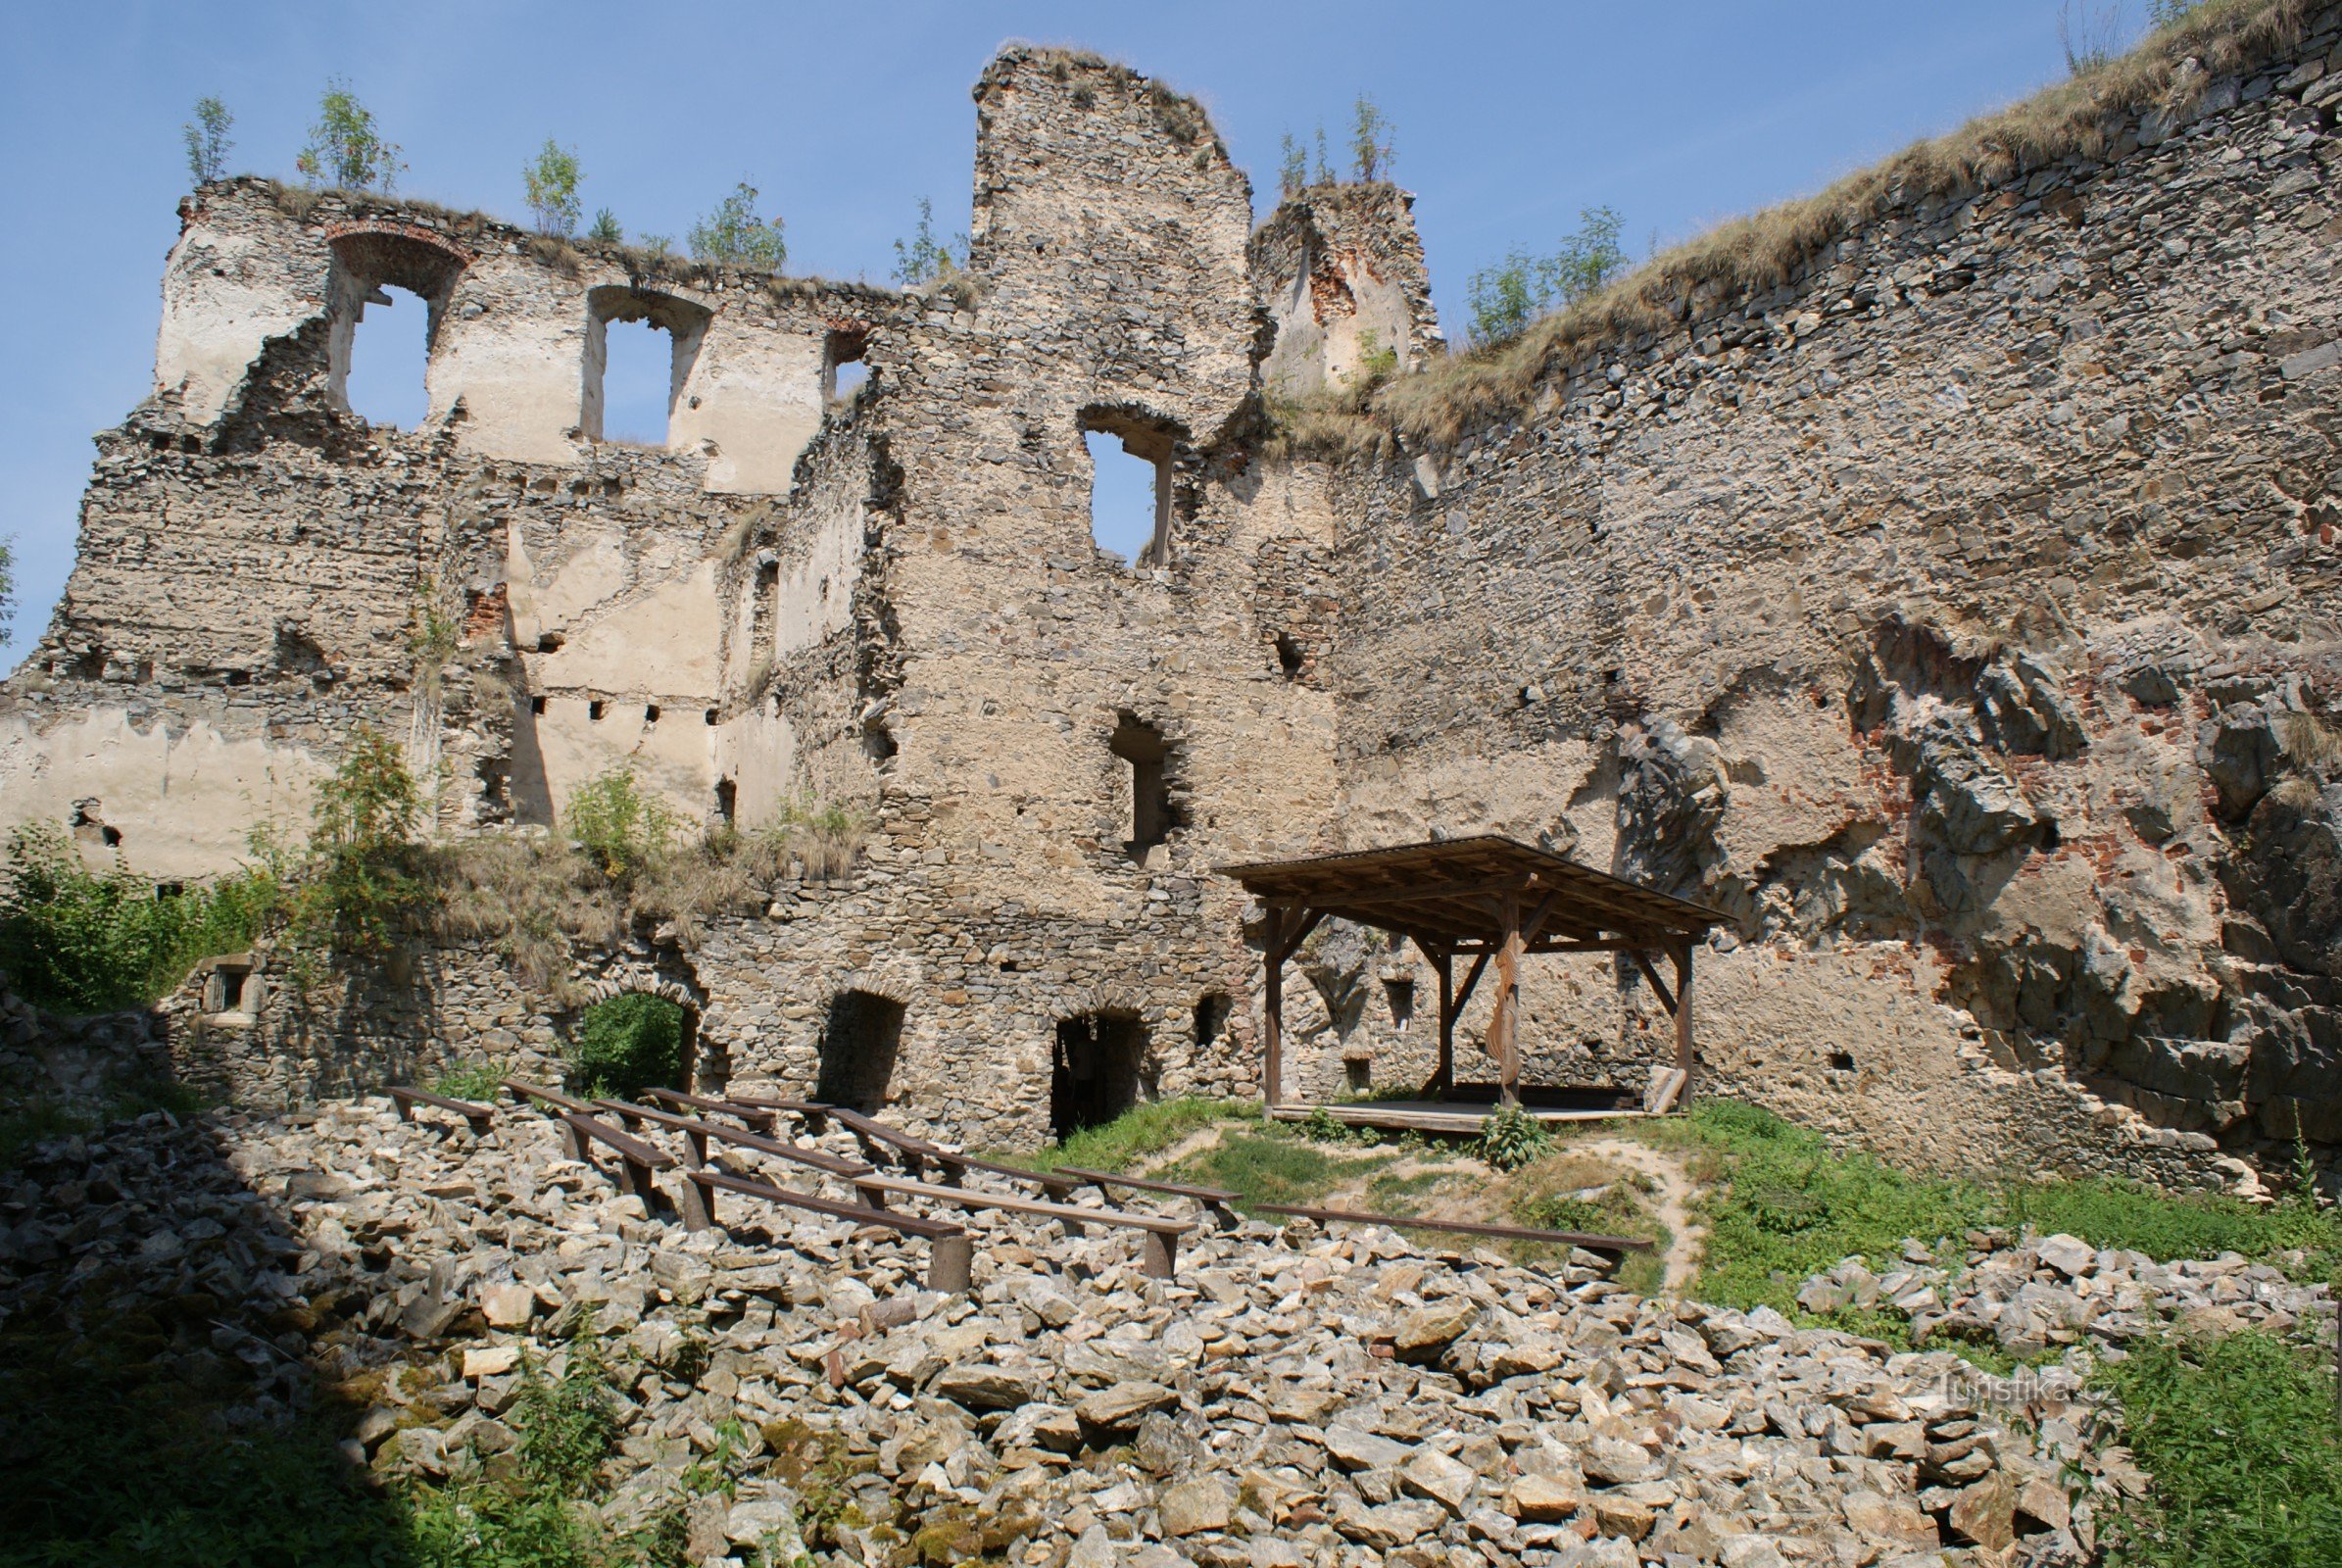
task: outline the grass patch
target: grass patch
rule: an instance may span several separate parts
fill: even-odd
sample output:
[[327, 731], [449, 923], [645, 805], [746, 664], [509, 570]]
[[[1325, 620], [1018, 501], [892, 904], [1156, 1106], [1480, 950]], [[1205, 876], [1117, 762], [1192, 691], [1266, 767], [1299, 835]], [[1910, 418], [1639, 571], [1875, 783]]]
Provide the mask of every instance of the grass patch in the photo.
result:
[[2300, 1200], [2263, 1208], [2222, 1197], [2176, 1196], [2102, 1178], [2040, 1183], [1960, 1180], [1906, 1174], [1863, 1152], [1834, 1152], [1821, 1137], [1752, 1105], [1709, 1100], [1653, 1138], [1687, 1148], [1704, 1193], [1696, 1202], [1707, 1229], [1706, 1253], [1692, 1291], [1701, 1298], [1743, 1309], [1765, 1304], [1805, 1320], [1793, 1298], [1805, 1279], [1854, 1255], [1882, 1270], [1899, 1264], [1905, 1240], [1918, 1240], [1952, 1266], [1965, 1254], [1970, 1231], [1999, 1229], [2072, 1234], [2096, 1247], [2134, 1250], [2160, 1262], [2234, 1251], [2254, 1260], [2287, 1263], [2298, 1276], [2324, 1277], [2342, 1262], [2342, 1229], [2334, 1214]]
[[1259, 1132], [1231, 1132], [1214, 1147], [1199, 1152], [1179, 1165], [1181, 1179], [1226, 1189], [1239, 1195], [1234, 1206], [1247, 1211], [1261, 1202], [1308, 1205], [1359, 1175], [1396, 1161], [1398, 1153], [1344, 1154], [1278, 1128], [1263, 1127]]
[[2094, 1381], [2120, 1397], [2132, 1452], [2157, 1482], [2150, 1498], [2136, 1499], [2109, 1528], [2110, 1562], [2141, 1568], [2323, 1568], [2342, 1561], [2342, 1427], [2336, 1426], [2331, 1371], [2316, 1357], [2264, 1333], [2247, 1331], [2216, 1341], [2171, 1339], [2141, 1345], [2125, 1359], [2104, 1366]]
[[1034, 1152], [1010, 1155], [1019, 1164], [1048, 1171], [1063, 1165], [1128, 1174], [1137, 1162], [1169, 1150], [1195, 1132], [1226, 1122], [1260, 1122], [1259, 1107], [1245, 1102], [1195, 1098], [1179, 1098], [1137, 1104], [1110, 1122], [1076, 1132], [1058, 1143]]

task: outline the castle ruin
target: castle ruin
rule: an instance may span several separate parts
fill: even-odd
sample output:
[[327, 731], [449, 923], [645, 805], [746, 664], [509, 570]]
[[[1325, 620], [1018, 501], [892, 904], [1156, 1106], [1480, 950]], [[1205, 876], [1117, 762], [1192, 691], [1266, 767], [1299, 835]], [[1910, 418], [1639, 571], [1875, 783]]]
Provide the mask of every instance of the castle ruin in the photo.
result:
[[[198, 877], [233, 863], [255, 819], [299, 808], [360, 723], [401, 737], [450, 837], [550, 827], [578, 784], [624, 760], [695, 823], [754, 825], [800, 799], [849, 806], [871, 826], [851, 875], [790, 880], [683, 947], [654, 929], [577, 958], [591, 984], [670, 993], [693, 1008], [696, 1081], [825, 1092], [974, 1145], [1020, 1145], [1144, 1095], [1258, 1095], [1259, 926], [1221, 863], [1470, 833], [1502, 832], [1727, 911], [1700, 961], [1703, 1080], [1915, 1163], [2085, 1167], [2190, 1185], [2246, 1180], [2244, 1160], [2296, 1136], [2342, 1143], [2341, 774], [2322, 718], [2334, 700], [2342, 377], [2341, 10], [2321, 8], [2294, 44], [2140, 108], [2110, 107], [2089, 145], [2011, 153], [1951, 178], [1899, 179], [1807, 237], [1777, 279], [1661, 269], [1636, 314], [1565, 337], [1515, 385], [1449, 377], [1406, 194], [1385, 184], [1312, 188], [1254, 227], [1250, 186], [1196, 105], [1122, 66], [1012, 46], [980, 78], [968, 268], [924, 292], [769, 276], [547, 238], [411, 202], [227, 179], [190, 195], [165, 275], [153, 395], [99, 442], [69, 591], [36, 653], [0, 691], [0, 815], [72, 820], [156, 877]], [[299, 1028], [289, 1005], [191, 1006], [182, 1068], [259, 1101], [289, 1101], [452, 1056], [552, 1051], [561, 1020], [484, 948], [420, 950]], [[1352, 929], [1304, 954], [1287, 1070], [1306, 1095], [1420, 1082], [1429, 1062], [1420, 958]], [[1665, 1024], [1633, 969], [1589, 954], [1531, 975], [1520, 1021], [1530, 1059], [1578, 1081], [1637, 1081]], [[385, 287], [412, 291], [429, 310], [428, 418], [410, 431], [367, 425], [345, 401], [355, 323]], [[671, 341], [664, 446], [603, 438], [605, 334], [634, 320]], [[1090, 436], [1152, 466], [1155, 534], [1131, 561], [1093, 542]], [[1304, 418], [1381, 359], [1398, 378], [1373, 402]]]

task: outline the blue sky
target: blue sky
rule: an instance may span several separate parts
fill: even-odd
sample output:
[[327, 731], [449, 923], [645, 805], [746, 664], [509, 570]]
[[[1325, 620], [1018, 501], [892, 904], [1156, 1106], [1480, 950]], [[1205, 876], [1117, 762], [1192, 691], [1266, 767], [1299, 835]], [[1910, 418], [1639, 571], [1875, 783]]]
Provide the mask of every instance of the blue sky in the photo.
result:
[[[236, 117], [230, 169], [289, 176], [325, 78], [344, 74], [406, 155], [402, 191], [526, 221], [518, 170], [549, 134], [578, 149], [587, 210], [609, 205], [632, 232], [680, 235], [740, 179], [786, 220], [792, 270], [885, 281], [922, 195], [948, 232], [966, 225], [974, 117], [968, 89], [995, 48], [1012, 37], [1084, 46], [1119, 58], [1202, 99], [1256, 189], [1273, 199], [1280, 134], [1325, 127], [1339, 148], [1354, 97], [1369, 93], [1397, 126], [1396, 178], [1415, 193], [1443, 322], [1459, 338], [1469, 275], [1514, 247], [1551, 247], [1588, 205], [1616, 207], [1636, 255], [1734, 214], [1818, 188], [1835, 175], [2026, 93], [2062, 74], [2057, 0], [1450, 0], [1439, 6], [1365, 0], [1194, 0], [1172, 5], [928, 3], [617, 5], [410, 0], [393, 8], [326, 0], [121, 4], [15, 5], [0, 68], [0, 196], [16, 222], [0, 266], [9, 314], [0, 399], [0, 537], [15, 535], [20, 603], [2, 669], [38, 638], [69, 570], [91, 433], [115, 423], [148, 392], [163, 263], [188, 180], [178, 131], [198, 96], [219, 94]], [[420, 342], [413, 304], [366, 327]], [[368, 364], [401, 381], [395, 349]]]

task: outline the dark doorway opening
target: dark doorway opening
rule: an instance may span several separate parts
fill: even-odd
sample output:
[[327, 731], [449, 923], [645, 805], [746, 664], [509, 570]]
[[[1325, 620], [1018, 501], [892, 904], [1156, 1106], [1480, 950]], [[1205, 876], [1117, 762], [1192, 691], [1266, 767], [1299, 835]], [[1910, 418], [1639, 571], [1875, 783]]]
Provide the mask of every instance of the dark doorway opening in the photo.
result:
[[820, 1066], [814, 1100], [866, 1113], [876, 1113], [887, 1102], [904, 1015], [903, 1004], [869, 992], [851, 990], [841, 993], [832, 1003], [820, 1047]]
[[1135, 1014], [1098, 1012], [1060, 1021], [1056, 1029], [1050, 1099], [1051, 1134], [1060, 1140], [1079, 1130], [1111, 1121], [1143, 1099], [1153, 1099], [1153, 1087], [1140, 1070], [1146, 1040], [1144, 1025]]

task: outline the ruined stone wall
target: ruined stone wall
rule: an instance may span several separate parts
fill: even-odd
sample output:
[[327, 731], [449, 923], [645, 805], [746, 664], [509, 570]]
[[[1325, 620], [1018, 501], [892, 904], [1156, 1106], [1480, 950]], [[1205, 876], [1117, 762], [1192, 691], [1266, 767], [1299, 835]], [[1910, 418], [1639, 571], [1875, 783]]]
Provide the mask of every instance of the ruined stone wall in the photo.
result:
[[[309, 787], [362, 722], [403, 739], [417, 774], [436, 781], [446, 827], [547, 822], [577, 783], [628, 760], [693, 822], [716, 812], [722, 550], [788, 489], [799, 451], [816, 428], [837, 359], [859, 354], [896, 298], [882, 290], [786, 280], [546, 240], [479, 219], [347, 193], [307, 194], [239, 178], [190, 196], [166, 275], [155, 396], [100, 441], [74, 572], [47, 637], [0, 696], [0, 794], [8, 820], [83, 816], [143, 872], [198, 876], [231, 862], [256, 821], [300, 822]], [[413, 432], [372, 425], [349, 412], [344, 392], [358, 320], [388, 287], [414, 290], [429, 314], [428, 418]], [[600, 343], [610, 321], [646, 318], [669, 330], [674, 346], [673, 405], [663, 449], [598, 438]]]
[[[759, 884], [747, 909], [578, 959], [597, 983], [675, 986], [699, 1018], [698, 1085], [843, 1083], [910, 1123], [980, 1144], [1032, 1144], [1051, 1131], [1068, 1028], [1127, 1053], [1119, 1094], [1257, 1094], [1257, 930], [1220, 863], [1491, 828], [1716, 903], [1732, 920], [1699, 958], [1702, 1081], [1921, 1162], [2053, 1161], [2193, 1182], [2293, 1127], [2341, 1140], [2332, 890], [2342, 883], [2342, 748], [2331, 739], [2336, 239], [2331, 19], [2293, 58], [2110, 129], [2111, 151], [1900, 204], [1850, 227], [1768, 295], [1679, 300], [1673, 325], [1553, 367], [1516, 414], [1383, 458], [1293, 451], [1268, 405], [1372, 374], [1366, 333], [1410, 365], [1438, 346], [1406, 196], [1386, 186], [1312, 190], [1252, 232], [1248, 186], [1193, 102], [1094, 57], [1012, 46], [978, 82], [974, 243], [968, 269], [913, 295], [760, 277], [551, 241], [426, 208], [229, 181], [193, 197], [167, 277], [156, 396], [102, 441], [74, 580], [35, 662], [0, 694], [0, 793], [10, 815], [84, 813], [143, 869], [178, 876], [225, 864], [250, 821], [301, 794], [358, 722], [389, 727], [435, 780], [446, 831], [550, 821], [578, 781], [628, 759], [692, 820], [848, 806], [865, 838], [851, 875]], [[561, 1024], [479, 955], [453, 951], [352, 982], [342, 1018], [214, 1029], [220, 1072], [277, 1099], [489, 1048], [549, 1068]], [[1331, 928], [1300, 956], [1289, 1095], [1407, 1087], [1430, 1073], [1436, 992], [1427, 969], [1378, 936]], [[1632, 970], [1587, 956], [1529, 965], [1523, 1023], [1533, 1078], [1640, 1090], [1667, 1030]], [[343, 404], [351, 328], [382, 286], [415, 290], [431, 314], [430, 418], [414, 433], [370, 428]], [[595, 376], [610, 323], [642, 318], [671, 334], [674, 404], [663, 448], [600, 440]], [[1156, 466], [1159, 531], [1134, 561], [1098, 548], [1089, 517], [1094, 436]], [[1486, 998], [1464, 1018], [1462, 1075], [1481, 1078]], [[838, 363], [871, 369], [851, 400], [829, 398]]]
[[[1734, 920], [1701, 960], [1696, 1004], [1709, 1083], [1922, 1160], [1961, 1163], [2037, 1147], [2036, 1125], [2138, 1127], [2082, 1090], [2138, 1109], [2179, 1150], [2291, 1136], [2342, 1139], [2330, 910], [2304, 917], [2257, 846], [2289, 833], [2322, 888], [2334, 862], [2323, 724], [2336, 674], [2337, 242], [2331, 12], [2294, 56], [2206, 88], [2186, 114], [2154, 113], [2112, 126], [2104, 162], [2077, 156], [1947, 196], [1908, 201], [1839, 236], [1775, 291], [1728, 306], [1683, 301], [1674, 327], [1591, 351], [1539, 383], [1524, 412], [1351, 478], [1337, 508], [1350, 612], [1336, 660], [1350, 844], [1489, 828], [1720, 905]], [[1545, 1039], [1628, 1031], [1656, 1012], [1639, 984], [1533, 977], [1526, 1008]]]
[[1367, 376], [1415, 370], [1444, 350], [1430, 290], [1429, 274], [1411, 214], [1413, 196], [1392, 185], [1380, 183], [1316, 185], [1285, 200], [1249, 241], [1248, 252], [1255, 283], [1275, 324], [1275, 344], [1262, 368], [1263, 385], [1271, 398], [1293, 399]]

